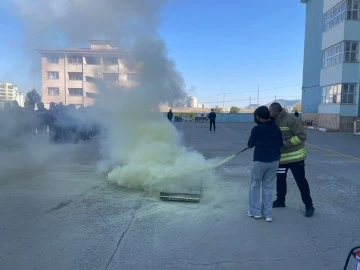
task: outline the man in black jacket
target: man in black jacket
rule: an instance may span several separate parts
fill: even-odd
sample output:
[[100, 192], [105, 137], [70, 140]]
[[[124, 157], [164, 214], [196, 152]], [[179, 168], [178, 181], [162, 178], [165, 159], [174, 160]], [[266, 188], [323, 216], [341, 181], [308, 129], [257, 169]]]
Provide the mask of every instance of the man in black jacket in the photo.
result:
[[210, 133], [212, 130], [212, 126], [214, 129], [214, 133], [216, 129], [215, 122], [216, 118], [216, 114], [212, 108], [211, 111], [208, 116], [208, 117], [210, 121]]

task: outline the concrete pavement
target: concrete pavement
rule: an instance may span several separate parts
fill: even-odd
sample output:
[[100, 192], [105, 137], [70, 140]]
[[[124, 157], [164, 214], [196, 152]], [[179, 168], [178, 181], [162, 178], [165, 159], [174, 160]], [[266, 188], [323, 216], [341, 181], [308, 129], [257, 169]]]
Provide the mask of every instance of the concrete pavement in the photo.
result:
[[[314, 218], [305, 218], [300, 195], [291, 174], [288, 182], [287, 209], [274, 209], [274, 223], [267, 223], [262, 220], [254, 220], [246, 216], [248, 184], [252, 155], [251, 151], [245, 152], [227, 164], [216, 170], [216, 181], [204, 182], [204, 197], [200, 204], [191, 204], [161, 201], [140, 191], [128, 190], [109, 184], [104, 176], [94, 171], [99, 158], [96, 140], [73, 146], [47, 146], [43, 159], [26, 163], [26, 156], [8, 153], [1, 155], [0, 191], [0, 269], [222, 269], [284, 269], [301, 270], [305, 269], [328, 270], [342, 269], [349, 249], [360, 244], [360, 239], [357, 234], [360, 222], [359, 209], [360, 138], [347, 133], [323, 133], [308, 131], [309, 155], [306, 169], [316, 210]], [[252, 124], [218, 124], [217, 133], [209, 133], [207, 124], [189, 123], [176, 123], [177, 127], [184, 135], [185, 144], [204, 154], [207, 158], [226, 157], [245, 147]], [[15, 159], [19, 162], [8, 162]]]

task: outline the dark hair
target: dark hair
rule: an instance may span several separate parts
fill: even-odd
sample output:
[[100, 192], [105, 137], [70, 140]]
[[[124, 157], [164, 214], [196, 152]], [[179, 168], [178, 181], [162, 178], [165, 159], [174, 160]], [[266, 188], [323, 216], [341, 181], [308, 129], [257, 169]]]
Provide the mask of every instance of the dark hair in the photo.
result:
[[258, 122], [256, 118], [256, 116], [257, 116], [262, 119], [267, 120], [271, 119], [270, 118], [270, 114], [269, 109], [265, 106], [261, 106], [257, 108], [254, 112], [254, 120], [257, 124]]
[[281, 103], [275, 102], [271, 104], [270, 107], [272, 107], [275, 111], [280, 112], [281, 112], [283, 108], [282, 107], [280, 104]]

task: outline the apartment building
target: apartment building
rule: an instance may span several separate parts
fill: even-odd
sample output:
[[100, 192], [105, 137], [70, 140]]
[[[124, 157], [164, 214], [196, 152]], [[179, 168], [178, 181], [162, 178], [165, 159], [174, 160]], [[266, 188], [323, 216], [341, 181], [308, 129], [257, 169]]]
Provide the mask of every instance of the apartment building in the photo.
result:
[[0, 81], [0, 107], [1, 109], [4, 105], [6, 101], [7, 102], [17, 101], [20, 106], [23, 107], [24, 107], [25, 98], [23, 93], [19, 91], [17, 85], [14, 84], [10, 82], [6, 82]]
[[304, 56], [302, 98], [302, 106], [303, 118], [309, 120], [313, 120], [318, 126], [328, 128], [343, 130], [351, 130], [353, 127], [353, 122], [360, 117], [360, 97], [359, 92], [360, 74], [359, 53], [360, 31], [360, 0], [301, 0], [302, 3], [306, 4], [306, 16], [305, 37]]
[[64, 105], [73, 104], [77, 106], [89, 106], [94, 104], [99, 94], [98, 88], [96, 82], [100, 79], [106, 82], [110, 85], [118, 85], [126, 87], [132, 87], [136, 82], [136, 73], [130, 72], [126, 66], [127, 60], [129, 59], [130, 53], [116, 47], [111, 41], [103, 40], [89, 40], [90, 48], [47, 49], [39, 50], [42, 58], [42, 100], [47, 108], [51, 102], [60, 103], [61, 101]]

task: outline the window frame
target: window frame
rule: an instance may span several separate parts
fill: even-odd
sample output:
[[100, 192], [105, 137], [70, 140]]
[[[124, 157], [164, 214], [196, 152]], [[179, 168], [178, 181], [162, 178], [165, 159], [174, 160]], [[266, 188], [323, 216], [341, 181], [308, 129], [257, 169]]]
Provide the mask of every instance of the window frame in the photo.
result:
[[[47, 95], [50, 96], [60, 96], [60, 88], [58, 87], [48, 87], [47, 90]], [[50, 93], [51, 91], [49, 90], [53, 90], [55, 89], [57, 90], [57, 94]]]
[[[68, 88], [68, 92], [69, 96], [74, 97], [83, 97], [84, 90], [82, 89], [84, 88]], [[78, 92], [80, 93], [78, 94], [70, 94], [72, 93], [70, 92], [75, 90], [82, 90]]]
[[48, 56], [46, 57], [47, 61], [47, 64], [59, 64], [59, 56], [57, 55], [51, 55], [53, 56]]
[[[83, 81], [83, 73], [81, 72], [68, 72], [69, 81]], [[75, 75], [75, 78], [71, 76], [71, 75]]]
[[[67, 61], [68, 64], [76, 64], [76, 65], [84, 63], [83, 62], [83, 56], [75, 55], [71, 55], [66, 58], [68, 58]], [[73, 60], [76, 59], [76, 61]]]
[[[59, 80], [59, 76], [60, 78], [59, 73], [58, 71], [57, 71], [47, 71], [47, 76], [48, 80]], [[53, 74], [51, 73], [56, 74], [55, 78], [51, 78], [50, 74]]]

